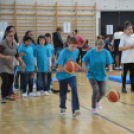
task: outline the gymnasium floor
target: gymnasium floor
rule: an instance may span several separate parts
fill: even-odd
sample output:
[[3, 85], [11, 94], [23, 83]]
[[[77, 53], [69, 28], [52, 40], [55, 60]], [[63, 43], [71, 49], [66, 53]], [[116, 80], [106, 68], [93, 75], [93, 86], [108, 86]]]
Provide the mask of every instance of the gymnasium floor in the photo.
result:
[[[52, 96], [47, 96], [28, 98], [21, 98], [13, 102], [7, 102], [7, 104], [0, 104], [0, 134], [129, 134], [134, 133], [134, 93], [130, 93], [130, 85], [127, 85], [128, 94], [122, 94], [121, 92], [121, 97], [120, 102], [114, 103], [109, 102], [105, 96], [102, 100], [102, 110], [98, 111], [98, 115], [92, 115], [90, 109], [91, 111], [91, 98], [92, 90], [84, 73], [79, 72], [78, 74], [77, 72], [78, 90], [80, 103], [80, 107], [81, 115], [76, 118], [77, 119], [72, 119], [71, 106], [71, 101], [70, 103], [71, 95], [69, 92], [66, 98], [68, 98], [67, 103], [67, 115], [63, 116], [60, 115], [59, 102], [59, 96], [55, 94], [50, 95]], [[107, 92], [114, 89], [120, 92], [121, 84], [113, 82], [108, 81], [107, 88]], [[119, 71], [116, 75], [120, 75]], [[55, 76], [55, 74], [52, 75]]]

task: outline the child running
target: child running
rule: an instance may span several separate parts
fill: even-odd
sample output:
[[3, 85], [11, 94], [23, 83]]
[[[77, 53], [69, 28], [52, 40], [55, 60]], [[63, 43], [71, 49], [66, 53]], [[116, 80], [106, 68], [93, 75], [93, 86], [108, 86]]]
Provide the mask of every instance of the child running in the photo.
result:
[[[67, 113], [65, 112], [66, 106], [66, 97], [68, 88], [68, 84], [70, 85], [72, 94], [72, 111], [73, 117], [75, 117], [79, 115], [80, 113], [79, 108], [80, 110], [78, 97], [77, 90], [77, 85], [76, 74], [72, 74], [72, 75], [67, 74], [64, 70], [64, 66], [68, 61], [72, 61], [72, 62], [76, 63], [76, 59], [78, 58], [79, 52], [77, 48], [78, 40], [76, 37], [71, 37], [70, 39], [69, 46], [67, 48], [63, 49], [57, 61], [58, 66], [58, 70], [56, 74], [57, 79], [59, 80], [60, 90], [60, 101], [61, 115], [65, 115]], [[82, 68], [77, 64], [78, 69], [82, 70]]]
[[[113, 58], [112, 57], [110, 53], [105, 49], [103, 49], [105, 44], [103, 40], [102, 39], [98, 39], [95, 43], [96, 48], [93, 49], [88, 51], [85, 55], [82, 60], [83, 62], [83, 71], [86, 72], [87, 72], [87, 76], [91, 85], [93, 90], [92, 101], [92, 114], [96, 114], [97, 113], [96, 108], [101, 109], [101, 105], [100, 101], [102, 98], [106, 93], [106, 87], [107, 89], [106, 82], [107, 76], [105, 67], [107, 66], [105, 65], [109, 65], [109, 71], [110, 73], [115, 72], [112, 69]], [[88, 67], [87, 69], [87, 65], [88, 63]]]

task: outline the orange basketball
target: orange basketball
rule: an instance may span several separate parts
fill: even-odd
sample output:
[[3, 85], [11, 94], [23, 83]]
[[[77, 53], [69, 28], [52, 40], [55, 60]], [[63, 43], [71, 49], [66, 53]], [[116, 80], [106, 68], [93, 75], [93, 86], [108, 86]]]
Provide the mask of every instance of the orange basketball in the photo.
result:
[[116, 102], [120, 100], [120, 93], [117, 91], [115, 90], [113, 90], [109, 92], [107, 96], [108, 100], [111, 102]]
[[72, 75], [70, 74], [74, 74], [77, 70], [77, 67], [75, 63], [70, 61], [66, 63], [64, 67], [66, 73]]

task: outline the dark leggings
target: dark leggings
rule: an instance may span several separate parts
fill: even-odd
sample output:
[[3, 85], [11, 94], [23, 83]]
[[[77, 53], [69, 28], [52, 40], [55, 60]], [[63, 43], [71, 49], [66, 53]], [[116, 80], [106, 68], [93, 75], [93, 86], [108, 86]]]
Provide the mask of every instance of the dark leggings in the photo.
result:
[[126, 78], [128, 70], [130, 70], [130, 76], [131, 86], [131, 90], [134, 90], [134, 63], [125, 63], [127, 64], [123, 64], [122, 77], [122, 88], [126, 88]]
[[12, 86], [14, 79], [14, 74], [10, 74], [3, 72], [5, 73], [1, 73], [0, 75], [2, 80], [1, 89], [1, 96], [4, 97], [8, 96], [10, 90]]

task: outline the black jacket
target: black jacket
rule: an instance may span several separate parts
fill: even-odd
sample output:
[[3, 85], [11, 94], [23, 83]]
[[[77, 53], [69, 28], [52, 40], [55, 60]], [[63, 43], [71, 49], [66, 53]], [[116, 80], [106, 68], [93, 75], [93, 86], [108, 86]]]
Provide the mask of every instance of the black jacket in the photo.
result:
[[63, 44], [64, 46], [61, 35], [59, 32], [54, 32], [53, 35], [53, 42], [55, 49], [58, 47], [59, 47], [63, 48]]

